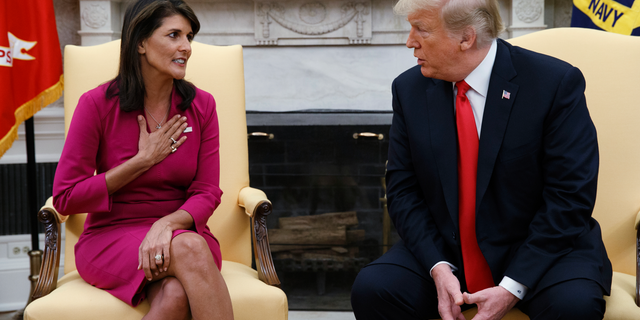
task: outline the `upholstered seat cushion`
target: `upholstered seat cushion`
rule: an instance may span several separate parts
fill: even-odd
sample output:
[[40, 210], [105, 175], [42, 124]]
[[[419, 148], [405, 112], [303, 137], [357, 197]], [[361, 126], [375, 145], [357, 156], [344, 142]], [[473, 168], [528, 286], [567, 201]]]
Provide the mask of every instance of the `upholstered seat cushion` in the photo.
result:
[[[30, 304], [25, 310], [24, 319], [33, 320], [45, 319], [51, 320], [97, 319], [139, 320], [149, 311], [149, 305], [146, 300], [137, 307], [133, 308], [105, 291], [93, 287], [82, 280], [77, 271], [72, 271], [59, 280], [57, 289], [50, 293], [46, 299], [39, 299]], [[280, 289], [267, 285], [258, 279], [257, 271], [242, 264], [223, 260], [222, 274], [227, 284], [233, 304], [234, 316], [239, 319], [286, 319], [288, 307], [286, 296]]]
[[636, 279], [633, 275], [625, 274], [627, 273], [614, 272], [611, 292], [611, 296], [605, 296], [606, 303], [606, 311], [604, 320], [635, 320], [640, 319], [640, 308], [635, 303], [635, 291]]

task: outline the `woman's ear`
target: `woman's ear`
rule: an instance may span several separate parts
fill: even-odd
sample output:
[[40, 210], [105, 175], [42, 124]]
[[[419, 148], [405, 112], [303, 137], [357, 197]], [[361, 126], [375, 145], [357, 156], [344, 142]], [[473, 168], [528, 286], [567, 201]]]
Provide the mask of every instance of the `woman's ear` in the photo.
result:
[[146, 52], [146, 40], [142, 40], [138, 45], [138, 53], [141, 54], [145, 54]]

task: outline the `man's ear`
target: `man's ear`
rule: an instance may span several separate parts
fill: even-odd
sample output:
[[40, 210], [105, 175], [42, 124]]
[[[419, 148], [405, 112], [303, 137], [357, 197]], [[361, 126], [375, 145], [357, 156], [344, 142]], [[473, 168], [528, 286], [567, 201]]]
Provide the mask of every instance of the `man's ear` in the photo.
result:
[[465, 51], [472, 48], [476, 46], [477, 35], [476, 32], [475, 28], [471, 26], [467, 26], [462, 32], [462, 34], [460, 40], [460, 47], [461, 51]]

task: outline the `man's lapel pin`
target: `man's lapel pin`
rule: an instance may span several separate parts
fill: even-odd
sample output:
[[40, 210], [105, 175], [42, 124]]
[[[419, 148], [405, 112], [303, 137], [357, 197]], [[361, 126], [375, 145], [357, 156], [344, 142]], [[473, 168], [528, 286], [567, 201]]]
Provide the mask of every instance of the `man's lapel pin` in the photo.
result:
[[505, 90], [503, 90], [502, 97], [502, 99], [510, 99], [510, 95], [511, 93]]

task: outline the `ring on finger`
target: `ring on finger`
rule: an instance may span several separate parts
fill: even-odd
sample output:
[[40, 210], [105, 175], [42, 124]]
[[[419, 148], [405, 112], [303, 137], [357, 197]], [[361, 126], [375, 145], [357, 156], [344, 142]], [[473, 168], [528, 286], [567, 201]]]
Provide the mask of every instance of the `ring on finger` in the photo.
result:
[[163, 255], [162, 254], [158, 254], [154, 256], [156, 263], [160, 262], [161, 264], [163, 257]]
[[173, 144], [177, 143], [177, 142], [174, 138], [170, 137], [170, 141], [171, 140]]
[[173, 153], [177, 151], [177, 148], [176, 148], [172, 146], [171, 147], [171, 152]]

